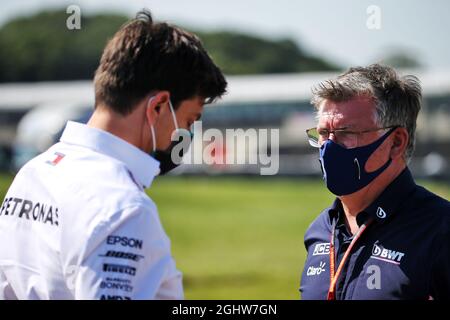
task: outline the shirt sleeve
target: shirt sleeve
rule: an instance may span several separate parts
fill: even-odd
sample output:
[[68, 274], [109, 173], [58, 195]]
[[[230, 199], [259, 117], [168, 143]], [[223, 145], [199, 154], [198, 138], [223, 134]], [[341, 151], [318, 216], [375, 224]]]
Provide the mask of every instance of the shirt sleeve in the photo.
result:
[[95, 245], [93, 249], [87, 250], [73, 274], [72, 282], [75, 299], [125, 300], [140, 299], [183, 299], [182, 278], [181, 274], [176, 268], [174, 260], [171, 255], [170, 242], [161, 225], [156, 210], [143, 206], [134, 206], [119, 212], [120, 221], [113, 230], [104, 232], [108, 225], [102, 226], [92, 235]]

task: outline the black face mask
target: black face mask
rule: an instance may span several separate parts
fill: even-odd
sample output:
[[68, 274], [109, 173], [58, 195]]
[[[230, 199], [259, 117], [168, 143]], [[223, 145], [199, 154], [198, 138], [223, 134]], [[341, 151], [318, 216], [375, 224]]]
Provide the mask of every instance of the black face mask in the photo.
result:
[[[180, 160], [189, 147], [191, 140], [192, 142], [193, 134], [186, 130], [190, 140], [189, 139], [188, 143], [184, 142], [185, 134], [183, 129], [183, 133], [180, 136], [182, 141], [177, 140], [173, 141], [167, 150], [155, 150], [150, 155], [160, 162], [160, 175], [163, 175], [174, 169], [180, 165], [182, 161], [174, 161], [172, 156], [172, 152], [175, 152], [174, 156], [179, 156]], [[183, 144], [179, 146], [179, 144]]]
[[171, 152], [156, 150], [158, 151], [153, 152], [152, 155], [154, 158], [160, 162], [160, 175], [163, 175], [174, 169], [179, 165], [175, 164], [171, 159]]
[[[187, 151], [192, 140], [193, 135], [188, 129], [179, 128], [174, 109], [170, 100], [169, 101], [169, 105], [172, 115], [175, 127], [175, 131], [172, 133], [171, 142], [170, 146], [165, 150], [159, 150], [155, 148], [156, 144], [155, 131], [153, 126], [151, 126], [151, 131], [153, 142], [154, 150], [149, 154], [154, 158], [160, 162], [160, 175], [163, 175], [174, 169], [179, 166], [182, 162], [181, 160], [186, 150]], [[149, 100], [148, 105], [150, 105], [151, 100], [155, 97], [151, 97]], [[183, 141], [187, 138], [187, 142]]]

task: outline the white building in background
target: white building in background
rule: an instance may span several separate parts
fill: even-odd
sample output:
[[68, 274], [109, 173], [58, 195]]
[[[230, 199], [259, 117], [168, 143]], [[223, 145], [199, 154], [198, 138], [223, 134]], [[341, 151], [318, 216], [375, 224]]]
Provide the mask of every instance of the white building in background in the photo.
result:
[[[301, 74], [285, 74], [246, 76], [227, 76], [229, 84], [228, 92], [223, 99], [205, 109], [205, 113], [202, 119], [204, 128], [216, 128], [223, 130], [230, 128], [280, 128], [280, 175], [315, 174], [320, 171], [317, 162], [316, 150], [309, 149], [304, 131], [315, 124], [313, 109], [309, 102], [311, 95], [311, 87], [323, 80], [337, 75], [332, 73], [303, 73]], [[0, 145], [5, 150], [12, 149], [16, 168], [34, 155], [43, 151], [56, 141], [67, 120], [87, 120], [94, 105], [94, 91], [92, 81], [67, 81], [14, 84], [0, 84]], [[424, 94], [425, 104], [418, 121], [418, 142], [416, 156], [411, 165], [416, 174], [424, 176], [447, 174], [450, 163], [450, 71], [430, 72], [424, 71], [404, 71], [403, 74], [415, 74], [421, 80]], [[234, 167], [207, 165], [188, 165], [179, 167], [176, 172], [217, 174], [218, 173], [241, 173], [252, 174], [259, 172], [259, 168], [243, 165], [238, 168]], [[227, 152], [225, 145], [223, 152]]]

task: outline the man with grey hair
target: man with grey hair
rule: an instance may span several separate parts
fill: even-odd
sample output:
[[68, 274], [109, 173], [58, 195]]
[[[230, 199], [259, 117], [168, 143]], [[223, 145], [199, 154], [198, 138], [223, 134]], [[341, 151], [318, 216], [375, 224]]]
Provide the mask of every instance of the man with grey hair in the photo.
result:
[[414, 149], [416, 121], [422, 103], [421, 88], [418, 78], [411, 76], [400, 77], [391, 67], [375, 64], [367, 67], [352, 68], [335, 79], [323, 82], [314, 89], [312, 102], [316, 108], [318, 122], [317, 127], [307, 130], [309, 141], [312, 146], [319, 148], [320, 163], [327, 188], [337, 197], [332, 206], [324, 210], [305, 233], [305, 246], [308, 253], [302, 277], [300, 290], [304, 299], [326, 299], [330, 300], [361, 299], [450, 299], [450, 202], [415, 184], [407, 165]]

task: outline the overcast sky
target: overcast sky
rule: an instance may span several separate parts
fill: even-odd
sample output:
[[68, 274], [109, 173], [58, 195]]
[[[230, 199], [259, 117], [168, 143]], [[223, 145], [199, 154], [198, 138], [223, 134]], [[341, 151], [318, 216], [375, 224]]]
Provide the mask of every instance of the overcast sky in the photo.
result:
[[[400, 49], [405, 50], [415, 57], [426, 66], [435, 69], [450, 69], [450, 1], [446, 0], [339, 0], [316, 0], [312, 1], [288, 0], [188, 0], [108, 0], [74, 0], [70, 1], [60, 0], [0, 0], [0, 25], [19, 15], [28, 15], [45, 9], [66, 7], [70, 4], [76, 4], [80, 6], [82, 14], [117, 12], [131, 16], [144, 7], [151, 9], [156, 20], [168, 20], [173, 23], [205, 30], [216, 29], [230, 29], [272, 38], [288, 37], [293, 39], [309, 52], [322, 56], [345, 67], [356, 64], [367, 64], [376, 61], [390, 52]], [[381, 15], [381, 30], [369, 30], [366, 25], [369, 15], [366, 11], [370, 5], [378, 5]]]

